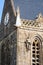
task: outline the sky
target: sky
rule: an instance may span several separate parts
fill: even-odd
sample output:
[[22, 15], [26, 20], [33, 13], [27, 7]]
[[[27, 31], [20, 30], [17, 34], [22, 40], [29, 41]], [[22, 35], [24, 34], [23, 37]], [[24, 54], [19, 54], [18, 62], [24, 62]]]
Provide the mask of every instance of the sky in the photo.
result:
[[[28, 19], [33, 19], [40, 13], [42, 13], [43, 16], [43, 0], [14, 0], [14, 6], [16, 9], [18, 5], [20, 9], [21, 18]], [[0, 0], [0, 20], [1, 20], [3, 8], [4, 2], [4, 0]]]
[[0, 0], [0, 20], [1, 22], [2, 13], [4, 4], [4, 0]]
[[38, 14], [41, 13], [43, 16], [43, 0], [14, 0], [14, 4], [17, 9], [17, 6], [19, 6], [21, 15], [22, 18], [29, 19], [35, 19]]

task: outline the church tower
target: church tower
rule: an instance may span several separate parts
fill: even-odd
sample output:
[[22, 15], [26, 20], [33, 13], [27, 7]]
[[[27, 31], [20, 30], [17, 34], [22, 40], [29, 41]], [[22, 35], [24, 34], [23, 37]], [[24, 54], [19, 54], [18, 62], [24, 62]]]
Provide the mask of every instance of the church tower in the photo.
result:
[[14, 0], [5, 0], [3, 11], [2, 15], [2, 19], [1, 23], [2, 25], [2, 40], [0, 42], [0, 65], [43, 65], [43, 17], [40, 13], [39, 15], [36, 19], [32, 20], [29, 20], [20, 18], [20, 11], [18, 7], [17, 9], [17, 13], [15, 10], [14, 4]]
[[13, 31], [14, 31], [14, 26], [16, 19], [16, 14], [14, 6], [13, 0], [5, 0], [3, 11], [2, 16], [2, 18], [1, 22], [3, 30], [3, 37], [8, 35], [9, 34]]
[[17, 49], [17, 43], [16, 45], [17, 41], [17, 37], [16, 39], [17, 35], [17, 30], [16, 26], [13, 25], [16, 24], [16, 13], [14, 5], [13, 0], [5, 0], [4, 6], [3, 10], [1, 23], [2, 27], [1, 39], [0, 44], [0, 65], [16, 65], [16, 61], [17, 53], [16, 55]]

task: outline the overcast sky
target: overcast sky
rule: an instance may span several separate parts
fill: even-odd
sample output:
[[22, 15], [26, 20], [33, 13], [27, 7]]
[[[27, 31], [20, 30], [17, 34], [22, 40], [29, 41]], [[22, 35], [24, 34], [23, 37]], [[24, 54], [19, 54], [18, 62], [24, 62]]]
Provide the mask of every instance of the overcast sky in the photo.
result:
[[[41, 12], [43, 15], [43, 0], [14, 0], [15, 9], [18, 5], [20, 8], [21, 18], [30, 19], [34, 19], [36, 16], [37, 15]], [[1, 19], [3, 9], [4, 1], [5, 0], [0, 0], [0, 21]]]

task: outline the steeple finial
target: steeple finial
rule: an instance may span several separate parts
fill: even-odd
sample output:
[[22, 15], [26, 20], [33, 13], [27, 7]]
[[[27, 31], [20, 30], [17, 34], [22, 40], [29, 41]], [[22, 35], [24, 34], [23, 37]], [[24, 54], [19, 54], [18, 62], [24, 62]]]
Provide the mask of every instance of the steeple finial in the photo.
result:
[[39, 13], [39, 18], [43, 16], [41, 15], [43, 14]]
[[17, 13], [16, 24], [17, 27], [21, 26], [21, 24], [20, 13], [19, 7], [17, 7]]
[[20, 14], [20, 10], [18, 5], [17, 10], [17, 14], [21, 15]]

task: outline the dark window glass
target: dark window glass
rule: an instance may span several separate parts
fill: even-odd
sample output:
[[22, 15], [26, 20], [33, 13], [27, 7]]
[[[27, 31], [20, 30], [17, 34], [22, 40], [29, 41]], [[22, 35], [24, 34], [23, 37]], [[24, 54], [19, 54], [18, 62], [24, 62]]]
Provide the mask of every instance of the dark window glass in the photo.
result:
[[35, 52], [38, 54], [39, 52], [40, 51]]
[[33, 54], [33, 58], [35, 58], [35, 54]]
[[35, 48], [38, 50], [39, 50], [39, 48]]
[[35, 51], [31, 51], [34, 53], [35, 53]]
[[38, 63], [35, 65], [40, 65]]
[[39, 55], [36, 55], [37, 58], [39, 58]]
[[35, 47], [32, 48], [35, 49]]
[[35, 60], [31, 60], [34, 62], [35, 62]]
[[37, 43], [36, 45], [37, 47], [39, 43]]
[[34, 63], [31, 65], [36, 65]]
[[39, 59], [35, 60], [38, 62], [39, 62]]
[[35, 46], [35, 43], [33, 41], [33, 46]]

